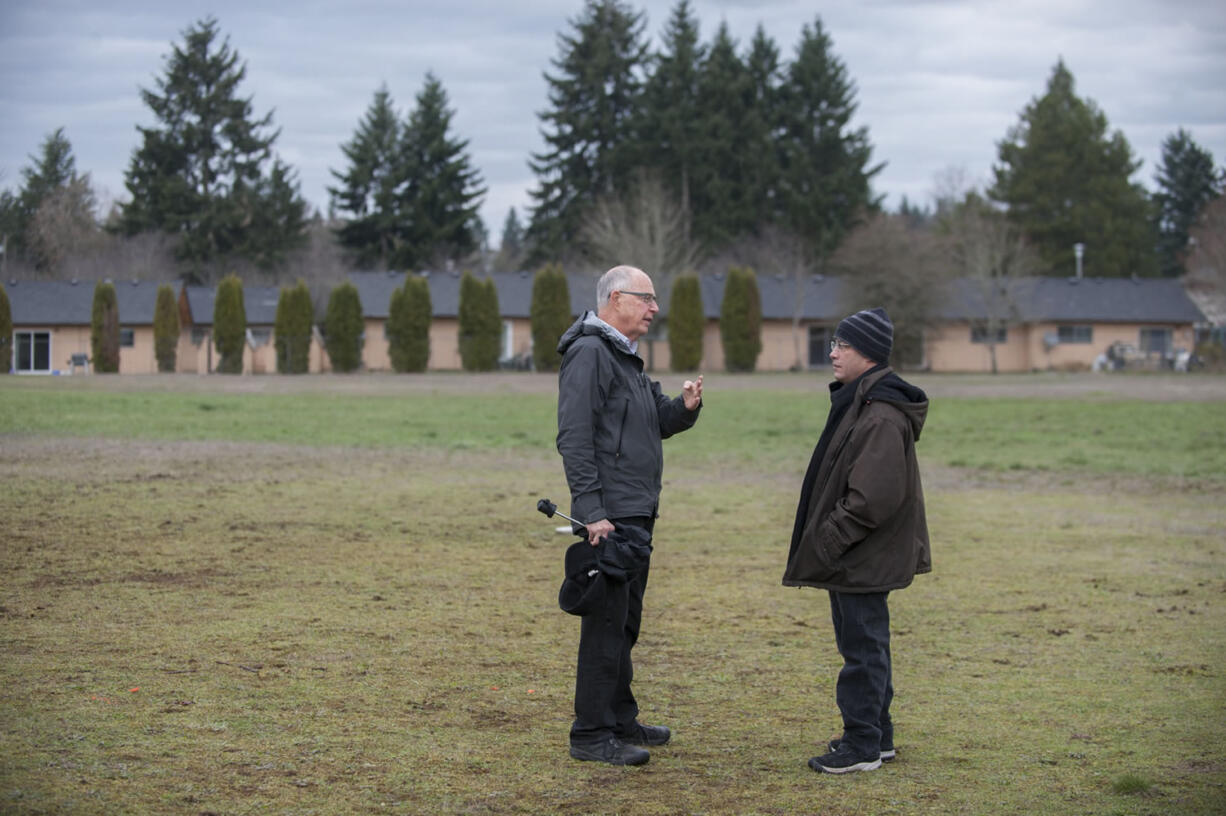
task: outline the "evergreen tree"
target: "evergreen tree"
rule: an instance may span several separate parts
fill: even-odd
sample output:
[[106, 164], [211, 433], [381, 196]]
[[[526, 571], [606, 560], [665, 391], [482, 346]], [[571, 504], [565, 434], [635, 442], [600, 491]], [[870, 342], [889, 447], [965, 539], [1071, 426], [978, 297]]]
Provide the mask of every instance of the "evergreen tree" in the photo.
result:
[[720, 330], [726, 369], [730, 372], [753, 372], [762, 347], [761, 335], [762, 317], [760, 294], [753, 269], [733, 267], [728, 272], [721, 309]]
[[243, 370], [243, 358], [246, 341], [247, 324], [243, 286], [241, 281], [236, 275], [230, 274], [223, 278], [217, 285], [214, 305], [213, 324], [214, 342], [219, 355], [216, 371], [223, 374], [241, 374]]
[[504, 222], [497, 261], [498, 267], [506, 271], [517, 271], [523, 259], [525, 247], [524, 242], [525, 238], [523, 228], [520, 222], [515, 208], [511, 207]]
[[157, 291], [153, 324], [155, 355], [159, 372], [174, 372], [176, 368], [177, 350], [180, 334], [180, 325], [178, 304], [173, 287], [166, 285], [160, 285]]
[[778, 146], [784, 114], [782, 93], [783, 71], [778, 46], [759, 24], [745, 62], [750, 84], [750, 109], [743, 122], [742, 138], [746, 146], [741, 160], [745, 168], [744, 212], [733, 223], [757, 226], [760, 221], [783, 223], [777, 192], [780, 182], [780, 158]]
[[116, 292], [113, 284], [105, 281], [101, 281], [96, 284], [93, 299], [91, 321], [91, 349], [93, 368], [96, 373], [118, 373], [120, 364], [120, 318]]
[[13, 326], [10, 302], [3, 284], [0, 282], [0, 374], [6, 374], [11, 372], [12, 368], [13, 342]]
[[500, 349], [501, 327], [497, 290], [491, 279], [479, 280], [466, 270], [461, 277], [458, 314], [459, 347], [462, 365], [465, 371], [488, 371], [497, 368]]
[[1120, 131], [1108, 136], [1108, 120], [1092, 101], [1076, 97], [1073, 76], [1061, 59], [1051, 73], [1044, 96], [1032, 99], [998, 147], [999, 164], [993, 167], [995, 182], [988, 195], [1007, 206], [1009, 216], [1036, 248], [1050, 274], [1070, 274], [1075, 263], [1073, 246], [1078, 243], [1086, 244], [1087, 273], [1102, 276], [1148, 275], [1157, 272], [1154, 235], [1147, 192], [1129, 180], [1140, 164]]
[[332, 290], [327, 307], [324, 332], [326, 349], [334, 371], [344, 374], [355, 371], [362, 365], [364, 322], [359, 293], [352, 283], [346, 281]]
[[561, 359], [557, 351], [558, 341], [574, 319], [571, 310], [568, 282], [559, 264], [548, 264], [538, 270], [534, 277], [530, 313], [534, 368], [538, 371], [545, 372], [558, 371]]
[[693, 371], [698, 369], [702, 360], [705, 323], [699, 280], [695, 275], [684, 275], [677, 278], [674, 284], [670, 301], [669, 332], [670, 364], [673, 371]]
[[486, 191], [466, 152], [469, 142], [449, 136], [454, 112], [449, 109], [447, 95], [440, 81], [429, 72], [403, 133], [400, 158], [403, 163], [403, 182], [396, 190], [396, 203], [401, 215], [396, 242], [389, 260], [394, 268], [414, 269], [424, 263], [440, 263], [444, 260], [460, 258], [481, 247], [482, 229], [478, 212]]
[[[264, 266], [273, 266], [304, 239], [305, 208], [290, 170], [271, 154], [278, 132], [266, 132], [271, 125], [271, 113], [253, 120], [251, 101], [237, 95], [247, 69], [225, 39], [219, 46], [217, 21], [207, 17], [183, 32], [184, 40], [166, 60], [164, 76], [156, 79], [156, 90], [142, 90], [141, 96], [160, 126], [139, 128], [143, 144], [134, 152], [124, 181], [133, 199], [122, 206], [121, 227], [128, 234], [159, 230], [178, 237], [177, 256], [197, 266], [231, 255], [240, 255]], [[271, 171], [264, 172], [271, 159]]]
[[1176, 133], [1167, 137], [1162, 146], [1162, 164], [1155, 177], [1159, 189], [1155, 195], [1159, 254], [1163, 273], [1167, 275], [1180, 275], [1186, 271], [1184, 262], [1189, 246], [1189, 231], [1206, 204], [1221, 195], [1226, 176], [1220, 168], [1216, 168], [1212, 154], [1195, 142], [1187, 131], [1181, 128]]
[[677, 0], [663, 35], [664, 50], [653, 57], [653, 69], [645, 84], [640, 104], [633, 158], [636, 166], [653, 168], [679, 202], [686, 224], [685, 241], [690, 241], [691, 181], [695, 149], [705, 137], [699, 115], [699, 79], [705, 51], [699, 40], [699, 25], [688, 0]]
[[548, 85], [549, 108], [539, 114], [546, 151], [533, 155], [529, 163], [539, 183], [530, 193], [535, 204], [527, 234], [533, 261], [560, 259], [566, 247], [577, 242], [586, 208], [594, 198], [615, 194], [630, 170], [627, 146], [641, 90], [641, 75], [646, 57], [646, 45], [642, 42], [643, 16], [617, 0], [587, 0], [581, 15], [570, 21], [573, 31], [559, 36], [561, 55], [551, 61], [556, 73], [544, 75]]
[[70, 196], [72, 202], [65, 208], [71, 212], [75, 221], [82, 222], [86, 229], [94, 231], [93, 210], [95, 202], [88, 175], [77, 175], [71, 144], [61, 126], [45, 138], [38, 156], [30, 155], [31, 165], [21, 170], [22, 186], [16, 195], [8, 194], [2, 227], [9, 240], [5, 251], [17, 255], [26, 255], [41, 271], [54, 269], [54, 236], [40, 235], [37, 226], [37, 216], [43, 207], [59, 197]]
[[334, 209], [349, 215], [337, 231], [339, 243], [354, 253], [356, 262], [361, 266], [386, 268], [398, 240], [398, 213], [395, 199], [396, 189], [404, 182], [400, 166], [401, 134], [402, 128], [385, 84], [378, 91], [351, 141], [341, 145], [342, 152], [349, 161], [349, 167], [345, 173], [331, 171], [341, 186], [328, 188]]
[[833, 53], [833, 44], [820, 19], [811, 26], [804, 26], [794, 62], [790, 63], [781, 93], [782, 127], [779, 191], [786, 226], [798, 235], [808, 237], [817, 267], [840, 245], [848, 230], [864, 216], [865, 210], [878, 206], [870, 191], [870, 180], [882, 167], [868, 167], [872, 150], [866, 127], [853, 130], [849, 126], [857, 107], [856, 90], [843, 62]]
[[391, 363], [395, 371], [419, 373], [427, 370], [430, 350], [429, 331], [432, 319], [432, 303], [427, 279], [414, 274], [408, 274], [403, 286], [393, 291], [389, 308], [388, 332]]
[[314, 321], [314, 308], [309, 289], [304, 281], [300, 280], [292, 287], [281, 287], [274, 322], [274, 341], [277, 371], [283, 374], [303, 374], [309, 371], [310, 346]]
[[755, 127], [752, 107], [752, 79], [736, 52], [736, 45], [725, 24], [720, 24], [699, 77], [699, 130], [702, 135], [694, 147], [693, 193], [694, 227], [698, 240], [713, 249], [725, 246], [739, 236], [753, 229], [762, 214], [750, 210], [751, 193], [749, 171], [752, 162], [750, 137]]

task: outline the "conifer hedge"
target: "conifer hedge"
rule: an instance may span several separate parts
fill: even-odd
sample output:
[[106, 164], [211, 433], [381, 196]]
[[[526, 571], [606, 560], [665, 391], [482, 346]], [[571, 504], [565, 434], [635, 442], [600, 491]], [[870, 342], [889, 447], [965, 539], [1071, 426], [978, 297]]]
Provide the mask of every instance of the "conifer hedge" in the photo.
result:
[[362, 362], [364, 324], [359, 293], [354, 285], [347, 281], [331, 291], [325, 319], [325, 344], [332, 367], [335, 372], [346, 373], [357, 370]]
[[226, 374], [241, 374], [243, 370], [243, 355], [246, 338], [247, 323], [242, 282], [236, 275], [230, 274], [223, 278], [217, 286], [214, 308], [213, 323], [214, 343], [219, 355], [216, 372]]
[[428, 281], [419, 275], [407, 274], [403, 287], [394, 290], [391, 297], [387, 330], [391, 363], [394, 370], [401, 373], [418, 373], [426, 371], [429, 361], [430, 346], [429, 333], [433, 310]]
[[309, 371], [309, 357], [312, 329], [314, 322], [314, 308], [309, 289], [303, 281], [299, 280], [294, 287], [281, 287], [274, 322], [274, 338], [277, 372], [285, 374], [303, 374]]
[[695, 275], [682, 275], [674, 282], [670, 300], [670, 311], [668, 317], [670, 364], [673, 371], [696, 371], [701, 364], [703, 351], [703, 334], [705, 325], [699, 280]]
[[467, 371], [488, 371], [496, 369], [500, 353], [501, 322], [497, 291], [493, 281], [489, 279], [479, 280], [465, 270], [461, 279], [458, 313], [459, 343], [462, 368]]
[[557, 351], [558, 340], [571, 324], [572, 320], [568, 283], [560, 264], [547, 264], [538, 271], [534, 277], [530, 313], [531, 332], [533, 349], [533, 363], [535, 370], [545, 372], [557, 371], [560, 365], [561, 358]]
[[12, 370], [13, 330], [10, 302], [3, 284], [0, 284], [0, 374], [8, 373]]
[[730, 372], [753, 372], [762, 347], [761, 337], [762, 317], [760, 296], [754, 271], [748, 268], [732, 267], [728, 273], [721, 309], [720, 334], [725, 357], [725, 369]]
[[97, 373], [115, 373], [119, 372], [120, 354], [120, 328], [117, 295], [112, 283], [101, 281], [96, 284], [92, 305], [91, 328], [91, 350], [93, 370]]
[[170, 285], [160, 285], [157, 291], [153, 324], [155, 354], [159, 372], [175, 372], [177, 357], [177, 347], [180, 335], [180, 326], [178, 305], [174, 290]]

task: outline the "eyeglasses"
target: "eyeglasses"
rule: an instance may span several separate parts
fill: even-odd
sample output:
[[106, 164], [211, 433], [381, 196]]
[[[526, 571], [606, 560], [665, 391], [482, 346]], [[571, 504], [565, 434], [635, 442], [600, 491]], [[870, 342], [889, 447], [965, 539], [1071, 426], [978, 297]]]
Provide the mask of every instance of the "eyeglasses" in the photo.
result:
[[831, 340], [830, 347], [830, 351], [833, 352], [837, 350], [844, 350], [851, 348], [851, 344], [839, 339]]
[[646, 304], [652, 304], [658, 302], [655, 294], [646, 292], [636, 292], [624, 290], [616, 290], [624, 294], [631, 295], [637, 297]]

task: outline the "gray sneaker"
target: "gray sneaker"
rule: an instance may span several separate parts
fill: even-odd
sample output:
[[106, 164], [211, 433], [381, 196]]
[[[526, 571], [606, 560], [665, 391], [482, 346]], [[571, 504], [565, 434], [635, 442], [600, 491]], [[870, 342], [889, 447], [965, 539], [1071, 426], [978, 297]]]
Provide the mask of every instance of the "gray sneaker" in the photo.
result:
[[879, 757], [871, 759], [855, 755], [848, 746], [843, 746], [842, 750], [830, 752], [819, 757], [814, 757], [809, 760], [808, 765], [812, 770], [825, 773], [838, 774], [875, 770], [881, 767], [882, 761]]
[[614, 737], [610, 736], [603, 740], [593, 743], [577, 744], [572, 742], [570, 746], [570, 756], [576, 760], [604, 762], [613, 765], [639, 765], [646, 764], [650, 757], [649, 752], [636, 746], [625, 744]]

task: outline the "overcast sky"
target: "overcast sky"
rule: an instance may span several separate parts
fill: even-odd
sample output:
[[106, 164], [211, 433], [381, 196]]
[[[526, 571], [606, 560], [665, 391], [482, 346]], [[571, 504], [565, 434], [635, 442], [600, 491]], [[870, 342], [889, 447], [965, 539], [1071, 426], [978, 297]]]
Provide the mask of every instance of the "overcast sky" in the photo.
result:
[[[89, 172], [103, 201], [125, 198], [123, 176], [139, 138], [135, 125], [154, 123], [138, 92], [164, 73], [164, 59], [189, 25], [211, 13], [248, 67], [241, 93], [252, 98], [257, 115], [272, 111], [281, 133], [275, 149], [297, 171], [303, 196], [315, 207], [326, 209], [332, 170], [345, 169], [339, 145], [351, 139], [377, 88], [385, 82], [400, 113], [410, 111], [428, 70], [440, 77], [454, 111], [453, 136], [469, 140], [469, 155], [489, 189], [481, 212], [496, 245], [511, 206], [526, 224], [535, 180], [526, 161], [543, 147], [537, 114], [548, 105], [543, 74], [559, 54], [557, 38], [583, 10], [582, 0], [403, 2], [384, 0], [178, 3], [51, 0], [0, 0], [0, 187], [16, 188], [47, 134], [63, 125], [81, 172]], [[1181, 126], [1226, 165], [1226, 2], [1213, 0], [861, 0], [857, 2], [697, 0], [691, 3], [707, 43], [723, 21], [744, 51], [759, 22], [790, 61], [803, 26], [820, 17], [858, 89], [857, 125], [867, 126], [876, 161], [887, 163], [873, 185], [892, 208], [905, 196], [914, 203], [929, 203], [938, 176], [958, 168], [972, 184], [988, 182], [997, 147], [1030, 99], [1042, 94], [1053, 67], [1062, 56], [1075, 78], [1078, 96], [1094, 100], [1144, 163], [1134, 179], [1152, 188], [1163, 140]], [[646, 15], [648, 34], [657, 45], [675, 0], [628, 3]]]

